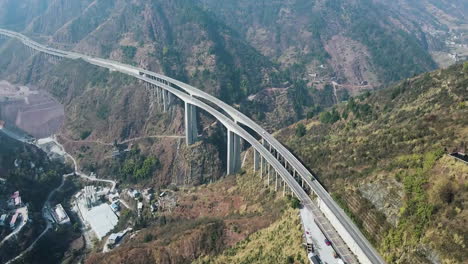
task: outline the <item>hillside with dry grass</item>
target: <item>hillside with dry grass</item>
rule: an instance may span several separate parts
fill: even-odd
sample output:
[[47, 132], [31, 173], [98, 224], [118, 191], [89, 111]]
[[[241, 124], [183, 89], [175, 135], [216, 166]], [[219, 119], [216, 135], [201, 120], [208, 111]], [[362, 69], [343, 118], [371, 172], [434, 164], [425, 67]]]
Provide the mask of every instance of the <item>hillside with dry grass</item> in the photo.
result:
[[309, 120], [305, 120], [278, 133], [279, 138], [313, 171], [366, 235], [375, 245], [389, 263], [426, 263], [432, 260], [439, 260], [443, 263], [461, 263], [466, 259], [467, 231], [468, 166], [447, 155], [452, 151], [464, 148], [468, 139], [468, 63], [411, 78], [397, 85], [372, 94], [367, 93], [346, 102]]
[[[283, 198], [281, 193], [276, 193], [270, 188], [265, 187], [260, 178], [250, 172], [245, 172], [240, 175], [227, 177], [215, 183], [189, 188], [183, 188], [173, 193], [177, 201], [175, 207], [163, 209], [155, 216], [148, 212], [143, 212], [143, 218], [147, 224], [131, 239], [126, 239], [122, 245], [111, 252], [106, 254], [99, 253], [99, 248], [89, 256], [87, 263], [193, 263], [260, 263], [265, 263], [265, 261], [275, 261], [293, 263], [306, 263], [305, 251], [302, 246], [302, 230], [297, 209], [290, 208], [289, 197]], [[280, 239], [278, 234], [288, 233]]]

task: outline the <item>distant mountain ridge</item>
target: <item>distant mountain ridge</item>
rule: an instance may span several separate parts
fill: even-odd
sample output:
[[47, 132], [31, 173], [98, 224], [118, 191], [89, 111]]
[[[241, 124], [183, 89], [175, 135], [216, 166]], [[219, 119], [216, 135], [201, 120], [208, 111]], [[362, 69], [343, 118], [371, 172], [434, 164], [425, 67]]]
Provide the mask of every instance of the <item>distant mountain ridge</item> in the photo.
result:
[[[357, 87], [363, 82], [369, 82], [373, 87], [436, 68], [427, 50], [428, 42], [421, 34], [421, 27], [413, 23], [401, 23], [402, 17], [382, 1], [357, 0], [349, 1], [339, 0], [317, 1], [294, 0], [290, 1], [250, 1], [246, 0], [232, 1], [199, 0], [205, 8], [243, 34], [247, 40], [263, 54], [275, 59], [284, 67], [299, 65], [306, 78], [308, 73], [324, 75], [325, 79], [333, 79], [341, 83], [348, 83]], [[319, 66], [323, 64], [327, 65], [328, 71], [321, 71]], [[333, 45], [343, 47], [337, 50]]]
[[0, 0], [0, 24], [63, 47], [136, 64], [188, 82], [219, 96], [229, 102], [238, 102], [266, 87], [284, 87], [287, 80], [306, 80], [306, 86], [322, 89], [325, 84], [335, 81], [339, 90], [348, 90], [354, 93], [434, 69], [436, 65], [429, 54], [428, 49], [434, 41], [421, 32], [423, 26], [406, 19], [388, 4], [366, 0], [345, 1], [341, 0], [313, 1], [298, 0], [288, 1], [232, 1], [192, 0], [151, 1], [95, 0], [76, 1], [68, 0], [28, 0], [20, 2], [12, 0]]

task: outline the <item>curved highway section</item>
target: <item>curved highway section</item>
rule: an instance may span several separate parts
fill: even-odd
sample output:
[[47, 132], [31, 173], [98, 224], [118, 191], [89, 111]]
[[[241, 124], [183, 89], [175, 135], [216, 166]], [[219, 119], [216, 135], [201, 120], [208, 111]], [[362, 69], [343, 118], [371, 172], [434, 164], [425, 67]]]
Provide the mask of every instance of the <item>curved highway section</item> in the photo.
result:
[[[57, 58], [82, 59], [91, 64], [128, 74], [144, 82], [169, 92], [185, 102], [202, 109], [210, 114], [222, 123], [228, 130], [244, 139], [268, 162], [306, 207], [313, 206], [313, 202], [307, 194], [290, 173], [291, 169], [293, 175], [298, 175], [317, 196], [319, 208], [327, 218], [361, 263], [386, 263], [362, 234], [352, 221], [336, 203], [321, 185], [302, 163], [268, 132], [249, 118], [234, 108], [215, 97], [194, 87], [166, 76], [114, 61], [89, 56], [77, 53], [53, 49], [38, 43], [19, 33], [7, 30], [0, 29], [0, 35], [6, 36], [17, 39], [30, 48]], [[257, 133], [264, 143], [260, 143], [255, 137], [242, 128], [239, 124], [248, 127]], [[272, 155], [271, 149], [278, 155]], [[284, 160], [284, 165], [279, 160]]]

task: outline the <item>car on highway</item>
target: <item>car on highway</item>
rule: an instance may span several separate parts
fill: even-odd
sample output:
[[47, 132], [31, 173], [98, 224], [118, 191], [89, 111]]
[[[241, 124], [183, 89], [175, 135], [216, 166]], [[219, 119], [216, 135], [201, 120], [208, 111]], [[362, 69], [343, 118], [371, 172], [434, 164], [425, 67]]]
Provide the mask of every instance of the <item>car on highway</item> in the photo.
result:
[[330, 246], [331, 244], [331, 242], [327, 239], [324, 240], [324, 241], [327, 246]]

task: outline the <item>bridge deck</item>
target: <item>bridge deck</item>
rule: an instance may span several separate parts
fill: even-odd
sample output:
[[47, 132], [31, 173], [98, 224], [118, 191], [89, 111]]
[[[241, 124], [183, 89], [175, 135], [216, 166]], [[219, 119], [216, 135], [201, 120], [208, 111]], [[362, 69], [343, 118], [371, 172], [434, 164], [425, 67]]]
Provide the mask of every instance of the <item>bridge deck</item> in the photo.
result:
[[[299, 199], [308, 207], [313, 205], [310, 198], [286, 169], [286, 165], [282, 165], [271, 153], [254, 138], [236, 123], [242, 124], [255, 131], [281, 154], [281, 155], [294, 169], [317, 195], [325, 203], [332, 213], [331, 217], [336, 217], [337, 222], [339, 222], [345, 229], [340, 229], [348, 238], [352, 237], [351, 243], [356, 243], [362, 251], [359, 255], [366, 263], [385, 263], [372, 246], [364, 237], [359, 230], [333, 200], [323, 188], [320, 184], [315, 181], [310, 181], [313, 177], [307, 169], [280, 143], [276, 139], [257, 124], [247, 117], [235, 109], [215, 97], [186, 84], [166, 76], [144, 70], [136, 67], [105, 59], [91, 57], [86, 55], [54, 49], [45, 46], [31, 40], [22, 34], [10, 31], [0, 29], [0, 34], [19, 39], [25, 45], [37, 50], [53, 56], [74, 59], [80, 58], [94, 65], [121, 72], [135, 77], [145, 82], [149, 82], [162, 88], [167, 91], [169, 91], [185, 101], [195, 105], [210, 113], [225, 125], [228, 129], [232, 129], [246, 140], [266, 158], [272, 167], [277, 171]], [[329, 229], [332, 225], [321, 213], [317, 218], [321, 220], [320, 215], [326, 220], [323, 225], [325, 232], [332, 232], [333, 228]], [[196, 98], [201, 97], [224, 110], [224, 114]], [[348, 257], [346, 250], [338, 240], [337, 243], [337, 250], [343, 252], [343, 258]], [[140, 75], [152, 75], [158, 78], [157, 83], [148, 78], [143, 77]], [[335, 230], [335, 234], [330, 233], [330, 240], [340, 237]], [[321, 212], [319, 208], [311, 209], [317, 212]]]

